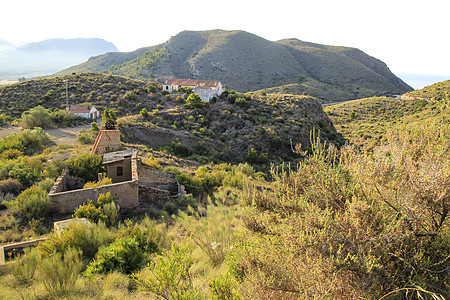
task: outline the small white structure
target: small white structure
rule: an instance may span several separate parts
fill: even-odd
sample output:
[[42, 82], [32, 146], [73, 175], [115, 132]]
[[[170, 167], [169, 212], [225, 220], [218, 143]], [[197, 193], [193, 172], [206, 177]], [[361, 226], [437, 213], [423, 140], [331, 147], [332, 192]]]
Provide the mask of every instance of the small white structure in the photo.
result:
[[77, 116], [79, 116], [83, 118], [96, 119], [100, 116], [99, 112], [94, 106], [90, 105], [70, 105], [70, 106], [67, 110]]
[[211, 100], [215, 96], [219, 97], [222, 93], [223, 89], [223, 86], [221, 82], [216, 80], [205, 80], [183, 79], [168, 79], [163, 85], [163, 90], [172, 93], [179, 90], [180, 87], [191, 87], [194, 93], [198, 94], [202, 99], [203, 101], [207, 101]]

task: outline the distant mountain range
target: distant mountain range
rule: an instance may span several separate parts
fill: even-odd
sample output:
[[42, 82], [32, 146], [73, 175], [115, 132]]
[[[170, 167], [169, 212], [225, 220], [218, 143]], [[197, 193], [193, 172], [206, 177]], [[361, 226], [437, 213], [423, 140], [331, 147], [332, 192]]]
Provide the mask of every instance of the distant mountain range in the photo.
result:
[[88, 61], [60, 72], [56, 76], [82, 72], [99, 72], [127, 76], [132, 78], [163, 81], [170, 78], [218, 79], [229, 88], [243, 92], [259, 90], [269, 92], [313, 95], [326, 101], [336, 101], [361, 98], [376, 95], [402, 94], [413, 89], [392, 73], [383, 62], [355, 48], [323, 45], [305, 42], [295, 39], [287, 39], [275, 42], [269, 41], [248, 32], [238, 31], [210, 30], [212, 31], [183, 31], [162, 44], [144, 48], [128, 53], [109, 53], [90, 58]]
[[118, 51], [114, 44], [98, 38], [77, 38], [75, 39], [50, 39], [39, 42], [31, 43], [18, 47], [12, 45], [4, 40], [0, 40], [0, 76], [23, 76], [27, 77], [51, 74], [74, 65], [84, 62], [92, 56], [96, 56], [108, 52], [116, 52]]

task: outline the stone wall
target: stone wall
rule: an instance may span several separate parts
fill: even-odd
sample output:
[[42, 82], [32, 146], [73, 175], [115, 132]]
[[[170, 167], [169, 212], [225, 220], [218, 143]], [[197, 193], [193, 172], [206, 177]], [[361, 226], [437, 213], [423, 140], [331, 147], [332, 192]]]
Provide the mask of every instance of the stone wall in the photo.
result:
[[69, 170], [68, 169], [64, 169], [62, 172], [61, 176], [60, 176], [56, 179], [55, 183], [52, 188], [50, 192], [51, 193], [59, 193], [65, 191], [67, 188], [67, 178], [69, 174]]
[[121, 208], [130, 209], [139, 205], [139, 198], [138, 200], [139, 192], [138, 185], [136, 180], [102, 186], [95, 188], [89, 188], [70, 191], [55, 193], [50, 192], [49, 196], [52, 208], [60, 212], [70, 212], [75, 210], [79, 206], [89, 200], [95, 201], [100, 193], [105, 193], [109, 192], [114, 195], [116, 195], [118, 199], [116, 202]]
[[109, 130], [106, 129], [105, 125], [101, 125], [101, 127], [93, 147], [90, 154], [101, 155], [108, 151], [116, 151], [121, 148], [120, 135], [120, 130], [118, 129], [118, 125], [115, 125], [115, 129]]
[[176, 174], [171, 172], [167, 172], [161, 171], [148, 167], [144, 166], [137, 162], [137, 170], [140, 183], [144, 184], [149, 187], [151, 187], [162, 190], [168, 190], [177, 193], [178, 185], [176, 179]]
[[158, 207], [162, 207], [165, 203], [171, 199], [172, 195], [169, 191], [165, 190], [162, 190], [148, 186], [140, 184], [139, 187], [139, 198], [143, 203], [152, 204]]

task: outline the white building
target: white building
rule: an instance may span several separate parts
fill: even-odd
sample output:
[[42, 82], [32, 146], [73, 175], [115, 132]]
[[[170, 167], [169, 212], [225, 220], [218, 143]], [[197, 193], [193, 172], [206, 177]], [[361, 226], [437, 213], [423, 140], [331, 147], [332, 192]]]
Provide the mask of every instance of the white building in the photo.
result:
[[194, 93], [198, 94], [202, 99], [204, 101], [210, 101], [214, 96], [218, 97], [222, 94], [223, 86], [221, 82], [216, 80], [205, 80], [183, 79], [168, 79], [163, 85], [163, 90], [172, 93], [179, 90], [180, 87], [191, 87]]
[[68, 112], [72, 112], [75, 116], [79, 116], [83, 118], [87, 118], [94, 119], [98, 118], [100, 115], [99, 111], [93, 106], [91, 105], [70, 105], [69, 109], [68, 107]]

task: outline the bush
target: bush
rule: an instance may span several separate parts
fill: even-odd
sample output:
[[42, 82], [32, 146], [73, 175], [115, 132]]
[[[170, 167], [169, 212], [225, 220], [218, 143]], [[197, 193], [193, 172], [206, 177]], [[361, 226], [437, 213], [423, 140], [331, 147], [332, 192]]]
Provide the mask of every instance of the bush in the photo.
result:
[[162, 170], [162, 167], [153, 155], [150, 156], [141, 160], [141, 163], [146, 166], [159, 170]]
[[48, 192], [42, 189], [39, 186], [35, 185], [21, 192], [14, 200], [4, 202], [13, 214], [24, 217], [28, 220], [39, 219], [46, 216], [50, 209], [50, 202], [48, 196]]
[[236, 98], [234, 104], [240, 107], [244, 108], [249, 107], [249, 102], [244, 98]]
[[143, 117], [147, 117], [148, 115], [149, 114], [147, 109], [145, 108], [144, 108], [140, 111], [140, 115]]
[[105, 247], [100, 248], [94, 259], [87, 267], [85, 274], [88, 276], [101, 273], [107, 273], [113, 271], [118, 271], [127, 274], [129, 274], [145, 265], [145, 253], [139, 248], [139, 244], [132, 238], [120, 238], [113, 243]]
[[191, 93], [186, 100], [186, 105], [185, 103], [184, 107], [190, 109], [202, 108], [208, 103], [204, 101], [203, 101], [199, 95], [194, 93]]
[[134, 278], [141, 290], [149, 291], [158, 296], [168, 299], [203, 299], [202, 294], [193, 287], [189, 270], [194, 262], [192, 255], [191, 245], [179, 246], [172, 242], [172, 249], [163, 253], [162, 255], [158, 255], [149, 265], [144, 272], [141, 272], [133, 275]]
[[40, 159], [35, 157], [33, 158], [22, 157], [22, 158], [16, 161], [11, 165], [5, 166], [8, 170], [8, 176], [15, 179], [19, 180], [21, 184], [25, 186], [29, 186], [39, 178], [41, 172], [43, 167], [42, 163]]
[[83, 132], [79, 134], [77, 138], [77, 141], [84, 145], [89, 144], [93, 144], [95, 141], [93, 136], [87, 132]]
[[96, 181], [98, 177], [98, 173], [103, 173], [104, 169], [102, 162], [102, 156], [92, 155], [89, 153], [86, 152], [79, 154], [75, 157], [72, 156], [67, 162], [67, 166], [69, 169], [71, 175], [79, 177], [87, 181]]
[[86, 183], [83, 187], [83, 189], [90, 188], [96, 188], [100, 186], [108, 185], [112, 184], [112, 179], [107, 177], [104, 177], [103, 179], [97, 182], [94, 182], [90, 181]]
[[239, 292], [239, 283], [234, 276], [228, 273], [221, 275], [210, 280], [209, 285], [211, 293], [211, 300], [222, 300], [224, 299], [229, 300], [237, 300], [241, 299]]
[[90, 130], [94, 132], [98, 132], [99, 130], [99, 128], [96, 122], [92, 122], [91, 124], [91, 128]]
[[0, 156], [0, 158], [9, 160], [18, 158], [23, 155], [23, 152], [19, 150], [15, 149], [8, 149], [4, 151], [3, 152]]
[[17, 179], [9, 178], [8, 179], [0, 181], [0, 194], [5, 194], [9, 193], [17, 195], [20, 191], [22, 189], [22, 185], [20, 183]]
[[100, 207], [97, 207], [94, 205], [92, 200], [88, 200], [88, 202], [79, 206], [74, 212], [74, 213], [72, 217], [75, 218], [85, 218], [92, 222], [97, 222], [101, 220], [103, 221], [107, 220], [107, 217], [103, 212]]
[[[241, 198], [242, 203], [245, 207], [243, 222], [246, 229], [239, 237], [230, 256], [235, 274], [241, 274], [242, 281], [241, 290], [245, 299], [262, 299], [270, 289], [272, 298], [332, 298], [343, 299], [366, 298], [381, 298], [388, 293], [395, 299], [426, 298], [424, 294], [448, 297], [448, 283], [446, 270], [448, 263], [448, 250], [450, 243], [448, 216], [449, 202], [445, 200], [448, 189], [450, 171], [448, 145], [450, 131], [448, 125], [437, 123], [424, 128], [412, 129], [403, 128], [387, 134], [388, 143], [368, 154], [352, 147], [345, 147], [339, 151], [332, 146], [324, 145], [316, 138], [311, 141], [311, 154], [299, 163], [296, 170], [281, 168], [272, 170], [273, 183], [269, 186], [245, 186]], [[411, 296], [411, 286], [416, 286], [417, 295]]]
[[50, 192], [51, 189], [55, 183], [55, 180], [52, 178], [45, 178], [45, 179], [37, 183], [38, 187], [47, 192], [47, 193]]
[[23, 128], [27, 128], [31, 129], [37, 127], [45, 128], [49, 128], [52, 126], [52, 122], [50, 114], [47, 109], [41, 106], [37, 106], [29, 111], [26, 111], [22, 113], [21, 125]]
[[104, 224], [80, 224], [76, 222], [71, 222], [65, 230], [58, 234], [56, 233], [51, 233], [48, 237], [49, 239], [41, 243], [36, 247], [42, 255], [51, 256], [55, 252], [62, 254], [69, 248], [75, 248], [81, 250], [83, 257], [89, 260], [93, 258], [95, 254], [101, 246], [106, 245], [114, 241], [115, 237], [106, 227]]
[[74, 288], [82, 267], [83, 266], [83, 262], [81, 258], [81, 251], [70, 248], [65, 251], [63, 255], [60, 253], [54, 253], [52, 256], [43, 258], [40, 262], [39, 269], [40, 279], [51, 296], [56, 297], [63, 297], [68, 295]]
[[177, 139], [176, 140], [172, 140], [171, 143], [163, 147], [163, 150], [165, 150], [172, 154], [183, 157], [187, 157], [193, 154], [193, 151], [187, 146], [183, 144]]
[[41, 129], [43, 128], [36, 128], [32, 130], [25, 130], [21, 133], [15, 133], [4, 136], [0, 141], [0, 154], [9, 149], [14, 149], [18, 150], [27, 155], [31, 155], [42, 151], [46, 147], [54, 143], [50, 140], [50, 136]]

